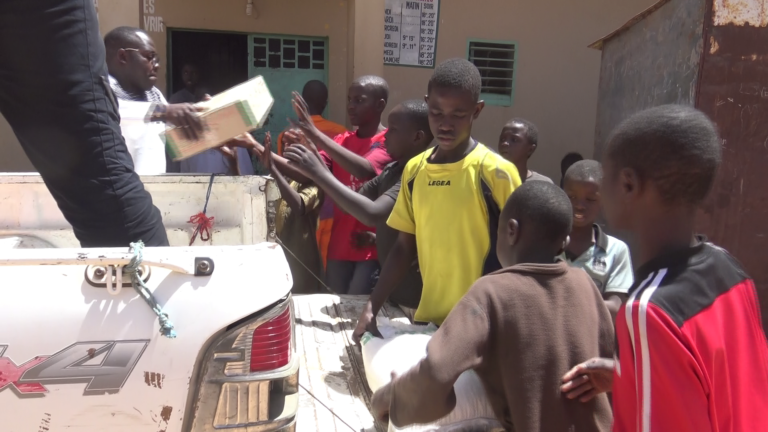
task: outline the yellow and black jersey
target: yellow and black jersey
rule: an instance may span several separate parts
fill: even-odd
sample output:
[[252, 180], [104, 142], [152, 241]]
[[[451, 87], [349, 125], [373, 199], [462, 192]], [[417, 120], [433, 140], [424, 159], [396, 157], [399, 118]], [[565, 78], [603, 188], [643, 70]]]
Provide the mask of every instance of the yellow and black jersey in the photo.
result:
[[423, 284], [421, 301], [415, 315], [415, 321], [441, 323], [478, 278], [501, 268], [496, 255], [496, 239], [500, 213], [509, 196], [521, 183], [517, 168], [479, 142], [462, 161], [446, 164], [435, 164], [427, 162], [433, 148], [410, 160], [404, 169], [402, 181], [403, 186], [387, 223], [394, 229], [415, 235]]

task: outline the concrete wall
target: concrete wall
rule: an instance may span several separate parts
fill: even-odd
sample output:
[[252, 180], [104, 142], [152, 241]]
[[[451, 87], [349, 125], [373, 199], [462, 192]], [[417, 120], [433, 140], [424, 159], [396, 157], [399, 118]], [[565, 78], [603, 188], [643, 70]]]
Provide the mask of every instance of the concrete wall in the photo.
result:
[[622, 32], [604, 41], [598, 99], [595, 145], [595, 156], [599, 157], [611, 131], [622, 121], [631, 115], [646, 108], [670, 103], [694, 105], [695, 101], [703, 42], [703, 24], [706, 5], [705, 0], [672, 0]]
[[[518, 116], [532, 120], [540, 129], [540, 140], [538, 149], [531, 160], [530, 168], [560, 181], [559, 161], [568, 151], [578, 151], [586, 157], [591, 157], [593, 148], [600, 62], [600, 52], [586, 47], [591, 43], [622, 25], [629, 19], [655, 2], [654, 0], [585, 0], [581, 1], [559, 0], [528, 1], [512, 0], [485, 0], [481, 2], [453, 1], [442, 0], [440, 4], [440, 17], [437, 46], [437, 63], [450, 58], [467, 56], [468, 38], [518, 42], [514, 101], [511, 107], [487, 106], [473, 128], [474, 137], [495, 148], [501, 128], [508, 119]], [[423, 97], [433, 70], [394, 66], [384, 66], [384, 73], [391, 90], [390, 107], [406, 99]]]

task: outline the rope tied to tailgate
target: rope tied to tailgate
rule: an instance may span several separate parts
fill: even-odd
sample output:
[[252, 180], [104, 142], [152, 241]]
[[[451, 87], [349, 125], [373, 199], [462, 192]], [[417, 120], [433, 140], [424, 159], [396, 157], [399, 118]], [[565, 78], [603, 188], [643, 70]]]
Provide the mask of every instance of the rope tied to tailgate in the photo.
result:
[[211, 233], [214, 223], [214, 217], [209, 217], [206, 215], [207, 207], [209, 201], [214, 180], [215, 174], [211, 174], [203, 211], [190, 217], [188, 223], [196, 225], [196, 227], [190, 240], [189, 247], [193, 244], [199, 235], [201, 241], [206, 242], [211, 239]]
[[170, 338], [176, 338], [176, 333], [174, 327], [167, 314], [163, 310], [162, 306], [159, 305], [152, 293], [146, 285], [139, 274], [139, 269], [143, 259], [144, 244], [141, 240], [135, 243], [130, 243], [131, 251], [133, 252], [133, 256], [129, 264], [124, 267], [123, 272], [130, 275], [132, 285], [134, 289], [146, 302], [157, 316], [160, 324], [160, 333], [164, 336]]

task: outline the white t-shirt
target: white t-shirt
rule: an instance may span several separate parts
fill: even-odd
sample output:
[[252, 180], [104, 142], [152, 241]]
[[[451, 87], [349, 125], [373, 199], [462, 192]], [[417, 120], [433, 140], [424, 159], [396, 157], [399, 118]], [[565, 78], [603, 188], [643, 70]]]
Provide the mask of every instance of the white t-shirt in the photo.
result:
[[135, 172], [140, 175], [157, 175], [166, 173], [165, 131], [166, 125], [161, 122], [148, 123], [146, 120], [153, 103], [161, 103], [167, 105], [167, 101], [158, 89], [154, 88], [147, 92], [147, 101], [130, 100], [131, 96], [123, 90], [115, 78], [110, 75], [109, 82], [118, 100], [118, 109], [121, 120], [120, 122], [121, 130], [129, 152], [133, 160]]
[[166, 170], [165, 135], [165, 124], [161, 122], [146, 123], [145, 119], [152, 104], [153, 103], [119, 100], [119, 111], [121, 119], [120, 126], [129, 152], [133, 160], [135, 172], [140, 175], [153, 175], [164, 174]]

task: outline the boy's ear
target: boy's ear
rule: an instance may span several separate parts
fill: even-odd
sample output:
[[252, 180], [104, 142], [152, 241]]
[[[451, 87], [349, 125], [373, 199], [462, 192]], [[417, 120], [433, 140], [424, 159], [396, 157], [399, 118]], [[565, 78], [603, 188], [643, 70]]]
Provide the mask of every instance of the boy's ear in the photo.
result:
[[424, 139], [425, 135], [425, 132], [421, 130], [418, 130], [415, 135], [414, 140], [415, 143], [419, 143], [420, 142]]
[[507, 224], [507, 238], [509, 246], [514, 246], [518, 242], [520, 238], [520, 229], [518, 221], [512, 218], [510, 218]]
[[622, 193], [627, 196], [637, 196], [642, 191], [642, 183], [638, 173], [634, 169], [627, 167], [621, 169], [618, 176], [619, 186]]
[[528, 152], [527, 157], [530, 158], [533, 154], [535, 151], [537, 147], [537, 144], [532, 144]]
[[561, 248], [558, 252], [557, 255], [564, 253], [567, 247], [570, 243], [570, 237], [568, 234], [562, 243], [562, 247]]
[[388, 102], [384, 99], [379, 99], [377, 102], [376, 107], [378, 111], [383, 113], [384, 109], [385, 110], [387, 103]]
[[474, 111], [473, 115], [473, 119], [477, 119], [480, 114], [485, 106], [485, 102], [482, 100], [480, 100], [476, 105], [475, 111]]

